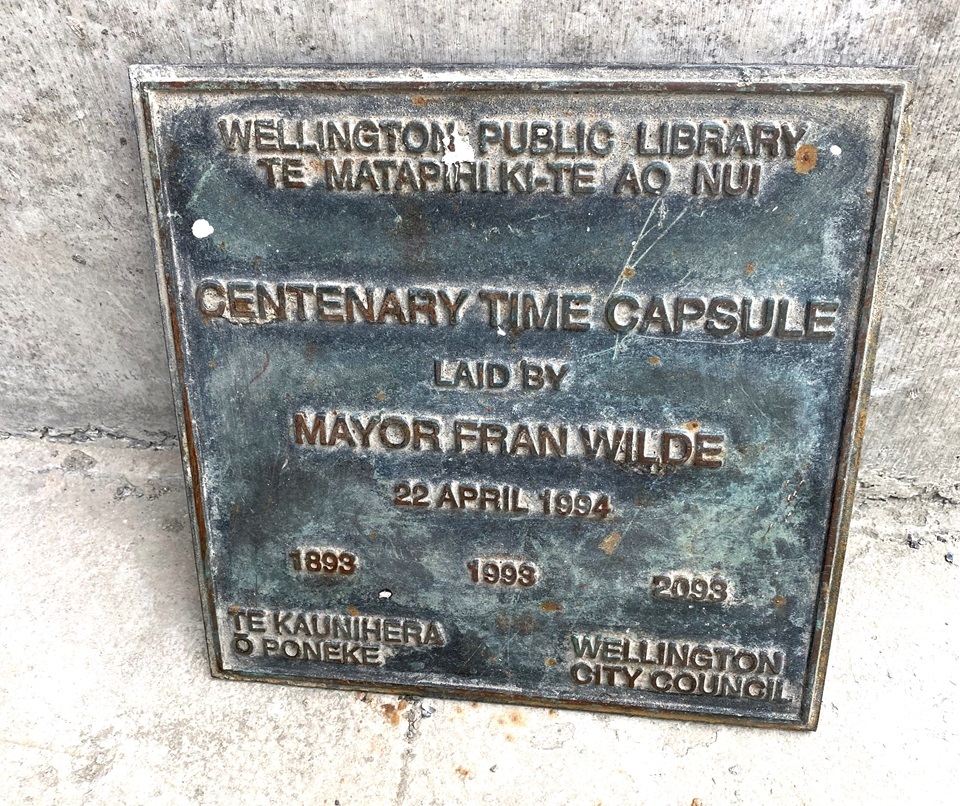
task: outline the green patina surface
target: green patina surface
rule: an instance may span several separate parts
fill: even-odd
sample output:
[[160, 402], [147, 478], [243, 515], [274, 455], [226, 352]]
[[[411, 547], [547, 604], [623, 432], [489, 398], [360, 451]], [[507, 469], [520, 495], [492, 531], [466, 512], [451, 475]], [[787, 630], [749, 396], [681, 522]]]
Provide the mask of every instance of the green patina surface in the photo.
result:
[[[862, 305], [889, 134], [890, 97], [879, 93], [674, 91], [532, 88], [471, 90], [437, 84], [428, 88], [258, 90], [255, 80], [248, 89], [169, 89], [152, 95], [149, 112], [161, 188], [158, 211], [180, 343], [205, 528], [215, 647], [224, 669], [254, 676], [483, 693], [600, 707], [639, 708], [790, 724], [808, 720], [820, 588], [858, 353]], [[360, 618], [405, 619], [438, 625], [440, 641], [374, 641], [382, 666], [290, 657], [330, 628], [322, 618], [297, 631], [281, 612]], [[722, 464], [663, 463], [587, 457], [579, 430], [630, 428], [648, 432], [648, 456], [661, 431], [723, 439]], [[481, 292], [530, 292], [542, 307], [551, 293], [580, 295], [588, 330], [497, 325]], [[610, 124], [604, 140], [578, 154], [509, 152], [494, 138], [505, 122]], [[400, 482], [425, 484], [434, 505], [449, 484], [521, 488], [530, 513], [395, 504]], [[457, 421], [567, 428], [566, 456], [464, 441], [456, 450]], [[439, 424], [438, 449], [383, 448], [376, 425], [368, 449], [353, 430], [334, 437], [336, 414], [391, 421], [386, 439], [403, 441], [398, 419], [426, 418]], [[607, 495], [613, 510], [607, 517], [544, 515], [538, 494], [547, 488]], [[440, 153], [388, 150], [390, 122], [435, 122], [447, 133]], [[530, 586], [475, 583], [467, 563], [487, 558], [536, 564], [539, 581]], [[757, 187], [739, 195], [695, 184], [696, 165], [760, 166]], [[347, 287], [399, 293], [379, 322], [340, 321]], [[332, 148], [316, 138], [316, 121], [377, 126], [378, 150]], [[498, 362], [514, 372], [506, 389], [450, 387], [459, 360]], [[353, 574], [297, 571], [289, 554], [311, 548], [350, 552], [358, 561]], [[454, 326], [437, 299], [437, 325], [423, 309], [411, 325], [407, 289], [468, 293]], [[717, 332], [752, 299], [754, 325], [763, 324], [763, 301], [791, 306], [778, 332], [776, 306], [764, 336]], [[522, 360], [567, 367], [558, 389], [520, 390], [515, 376]], [[593, 164], [588, 193], [555, 192], [561, 160]], [[674, 178], [664, 194], [631, 183], [627, 165], [665, 164]], [[739, 678], [740, 696], [678, 693], [685, 673], [709, 690], [713, 671]], [[489, 190], [443, 187], [450, 170], [473, 170], [486, 160], [492, 177]], [[437, 164], [441, 179], [395, 186], [402, 162]], [[660, 123], [689, 123], [698, 142], [687, 156], [683, 132], [656, 155]], [[716, 580], [724, 601], [698, 601], [676, 578]], [[331, 286], [324, 321], [309, 290], [300, 321], [293, 288]], [[293, 428], [296, 414], [326, 417], [313, 445]], [[244, 301], [258, 284], [283, 313], [264, 316]], [[499, 172], [519, 163], [546, 181], [503, 183]], [[653, 577], [670, 576], [673, 599], [651, 595]], [[360, 183], [361, 160], [394, 160]], [[355, 190], [337, 188], [330, 171], [354, 171]], [[752, 670], [750, 657], [776, 659], [776, 675]], [[273, 146], [277, 120], [285, 121], [288, 150]], [[758, 143], [758, 125], [778, 130], [774, 145]], [[746, 696], [748, 678], [762, 679], [766, 696]], [[701, 143], [705, 131], [723, 131], [725, 147]], [[687, 661], [656, 658], [672, 641]], [[809, 304], [822, 304], [820, 326], [804, 320]], [[748, 138], [724, 157], [740, 122]], [[297, 159], [288, 174], [267, 160]], [[213, 233], [196, 238], [196, 221], [208, 222]]]

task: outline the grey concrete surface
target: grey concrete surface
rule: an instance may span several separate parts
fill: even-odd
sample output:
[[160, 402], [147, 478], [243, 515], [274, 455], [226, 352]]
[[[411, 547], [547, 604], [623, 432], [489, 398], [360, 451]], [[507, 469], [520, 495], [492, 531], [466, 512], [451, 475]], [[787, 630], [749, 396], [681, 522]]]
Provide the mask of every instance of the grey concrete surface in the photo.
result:
[[660, 806], [751, 804], [947, 804], [956, 800], [960, 738], [960, 646], [957, 642], [960, 567], [944, 558], [959, 553], [960, 509], [934, 493], [897, 499], [862, 489], [853, 525], [820, 726], [813, 734], [438, 700], [409, 701], [392, 697], [214, 680], [209, 677], [178, 455], [174, 450], [131, 449], [101, 444], [79, 446], [13, 438], [0, 441], [0, 623], [6, 652], [0, 653], [0, 802], [12, 804], [408, 804], [648, 804]]
[[805, 63], [839, 65], [917, 64], [920, 73], [898, 241], [889, 263], [890, 282], [871, 420], [866, 437], [865, 472], [874, 480], [953, 488], [960, 477], [960, 421], [952, 415], [960, 399], [960, 330], [955, 326], [960, 277], [956, 269], [960, 239], [959, 209], [960, 20], [954, 0], [827, 0], [805, 3], [751, 0], [739, 3], [600, 0], [545, 5], [518, 0], [339, 3], [290, 0], [261, 4], [167, 0], [147, 6], [133, 0], [63, 0], [39, 4], [0, 0], [5, 27], [0, 37], [0, 112], [6, 124], [0, 131], [0, 351], [0, 431], [86, 437], [106, 434], [137, 442], [169, 443], [174, 427], [129, 98], [127, 67], [130, 63], [652, 63]]

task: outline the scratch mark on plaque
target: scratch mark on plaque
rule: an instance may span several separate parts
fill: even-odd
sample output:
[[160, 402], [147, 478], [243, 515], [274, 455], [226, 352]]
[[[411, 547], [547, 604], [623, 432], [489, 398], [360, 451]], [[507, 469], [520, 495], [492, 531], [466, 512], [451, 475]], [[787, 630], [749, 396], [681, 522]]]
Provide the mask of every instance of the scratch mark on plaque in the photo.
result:
[[638, 247], [646, 236], [649, 230], [652, 218], [659, 205], [663, 206], [663, 201], [659, 200], [652, 205], [647, 217], [637, 237], [632, 243], [632, 248], [625, 261], [610, 293], [608, 299], [622, 287], [626, 280], [635, 275], [636, 271], [636, 264], [632, 261]]
[[477, 646], [465, 660], [458, 673], [462, 674], [467, 672], [470, 664], [473, 659], [485, 646], [482, 642], [478, 642]]
[[389, 548], [392, 555], [396, 560], [401, 561], [403, 560], [403, 556], [392, 538], [388, 535], [384, 533], [383, 537], [384, 541]]
[[[607, 300], [623, 289], [629, 280], [636, 276], [639, 267], [644, 259], [651, 251], [689, 211], [689, 205], [685, 205], [675, 217], [668, 222], [668, 212], [664, 198], [659, 198], [651, 207], [638, 235], [632, 243], [630, 251], [619, 272], [616, 280], [607, 296]], [[611, 360], [617, 360], [621, 346], [625, 346], [636, 336], [643, 336], [644, 334], [631, 333], [624, 336], [618, 335], [613, 348], [592, 354], [593, 356], [612, 351]], [[660, 233], [646, 246], [645, 240], [656, 231]], [[685, 281], [692, 271], [691, 269], [680, 282]], [[657, 218], [656, 224], [653, 223], [655, 214]], [[637, 254], [643, 244], [643, 251]]]
[[737, 386], [743, 395], [742, 400], [746, 401], [767, 423], [770, 428], [777, 433], [785, 435], [786, 431], [776, 418], [770, 416], [770, 412], [760, 407], [755, 400], [755, 395], [747, 391], [742, 381], [738, 381]]
[[[636, 275], [637, 270], [645, 257], [670, 231], [689, 211], [689, 206], [686, 206], [666, 225], [667, 208], [663, 199], [658, 199], [652, 206], [638, 236], [633, 242], [631, 250], [620, 271], [617, 279], [608, 297], [620, 290], [627, 281]], [[659, 214], [659, 220], [655, 228], [661, 232], [638, 256], [634, 257], [646, 237], [655, 230], [651, 223], [655, 213]]]
[[[804, 473], [809, 468], [809, 464], [807, 463], [795, 473], [793, 477], [784, 482], [781, 487], [781, 491], [788, 491], [783, 503], [783, 511], [780, 522], [786, 526], [794, 511], [791, 506], [800, 493], [802, 487], [805, 483]], [[765, 542], [771, 533], [775, 525], [780, 525], [771, 520], [762, 536], [759, 538], [760, 542]]]
[[269, 487], [274, 490], [278, 473], [282, 473], [289, 463], [289, 445], [279, 451], [275, 460], [272, 465]]
[[[639, 333], [633, 332], [618, 339], [617, 344], [612, 347], [586, 354], [575, 360], [584, 361], [603, 356], [609, 353], [615, 353], [615, 357], [619, 354], [620, 350], [629, 347], [634, 341], [649, 340], [662, 342], [669, 340], [666, 336]], [[710, 341], [701, 339], [684, 338], [674, 339], [677, 343], [688, 344], [702, 344], [711, 346], [734, 347], [744, 347], [752, 342], [746, 341], [724, 341], [720, 340]]]
[[269, 351], [265, 350], [265, 362], [261, 368], [252, 378], [248, 383], [244, 391], [249, 390], [253, 383], [260, 379], [266, 371], [270, 363], [270, 355]]
[[[518, 629], [513, 632], [509, 633], [501, 645], [501, 661], [504, 666], [509, 666], [512, 645], [517, 641], [522, 633]], [[521, 598], [520, 594], [515, 594], [510, 603], [511, 612], [516, 612], [521, 605]]]
[[215, 165], [211, 164], [203, 173], [198, 181], [187, 205], [189, 208], [193, 208], [202, 190], [210, 175], [215, 170]]

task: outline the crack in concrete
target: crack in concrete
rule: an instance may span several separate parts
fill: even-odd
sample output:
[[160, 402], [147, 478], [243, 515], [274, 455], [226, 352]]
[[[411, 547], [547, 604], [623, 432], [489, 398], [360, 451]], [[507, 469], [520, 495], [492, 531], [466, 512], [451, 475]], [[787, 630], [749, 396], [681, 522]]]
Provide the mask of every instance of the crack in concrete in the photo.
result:
[[405, 748], [401, 760], [401, 766], [395, 802], [396, 806], [402, 806], [405, 800], [409, 789], [409, 764], [415, 748], [409, 743]]
[[397, 787], [395, 805], [401, 806], [406, 799], [410, 785], [410, 764], [415, 752], [415, 743], [420, 734], [419, 726], [424, 720], [429, 719], [437, 710], [420, 697], [404, 697], [403, 699], [411, 706], [406, 715], [409, 725], [405, 735], [407, 742], [401, 760], [401, 767]]
[[127, 435], [110, 429], [97, 426], [88, 426], [84, 428], [60, 429], [45, 426], [35, 429], [31, 429], [24, 432], [14, 432], [0, 431], [0, 439], [33, 439], [50, 442], [71, 444], [103, 441], [121, 444], [124, 447], [139, 449], [159, 449], [174, 448], [179, 445], [178, 435], [163, 431], [155, 432], [146, 432], [146, 438]]

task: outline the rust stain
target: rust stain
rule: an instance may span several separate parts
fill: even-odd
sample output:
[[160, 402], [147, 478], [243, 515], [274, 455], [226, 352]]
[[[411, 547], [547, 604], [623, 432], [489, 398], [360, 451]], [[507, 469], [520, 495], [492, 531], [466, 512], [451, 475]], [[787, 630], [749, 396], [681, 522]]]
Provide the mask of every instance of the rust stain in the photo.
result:
[[745, 270], [745, 274], [749, 276], [755, 272], [756, 268], [756, 263], [752, 261], [746, 263]]
[[557, 665], [557, 659], [552, 657], [547, 657], [544, 662], [546, 667], [552, 667]]
[[816, 167], [818, 154], [817, 149], [813, 144], [806, 144], [799, 147], [794, 158], [794, 168], [797, 173], [804, 174], [808, 174]]
[[600, 542], [599, 547], [601, 551], [610, 556], [616, 551], [623, 537], [620, 532], [614, 531], [608, 535]]
[[510, 725], [519, 727], [527, 725], [527, 717], [521, 710], [511, 710], [496, 719], [499, 725]]
[[686, 423], [684, 427], [688, 430], [694, 431], [698, 431], [700, 429], [701, 425], [699, 421], [691, 421]]
[[647, 360], [650, 365], [654, 366], [658, 366], [662, 363], [658, 356], [650, 356]]
[[350, 616], [357, 617], [359, 614], [359, 610], [354, 606], [346, 606], [346, 611]]
[[787, 597], [783, 595], [778, 595], [774, 597], [773, 602], [776, 607], [781, 607], [785, 605], [787, 601]]
[[463, 780], [466, 780], [471, 774], [470, 770], [462, 766], [458, 766], [455, 771]]
[[378, 402], [382, 402], [386, 400], [387, 396], [383, 390], [379, 390], [374, 396]]
[[423, 96], [419, 95], [411, 98], [411, 102], [414, 106], [421, 107], [425, 107], [427, 104], [427, 99]]
[[694, 798], [691, 802], [691, 806], [704, 806], [703, 801], [699, 798]]
[[622, 272], [622, 277], [626, 279], [633, 278], [636, 274], [636, 269], [629, 267], [625, 267]]
[[399, 725], [401, 720], [401, 712], [407, 708], [408, 703], [402, 700], [397, 704], [385, 703], [380, 706], [386, 719], [393, 726]]
[[541, 603], [540, 608], [543, 612], [558, 612], [563, 610], [563, 605], [560, 603], [552, 601], [545, 601]]

